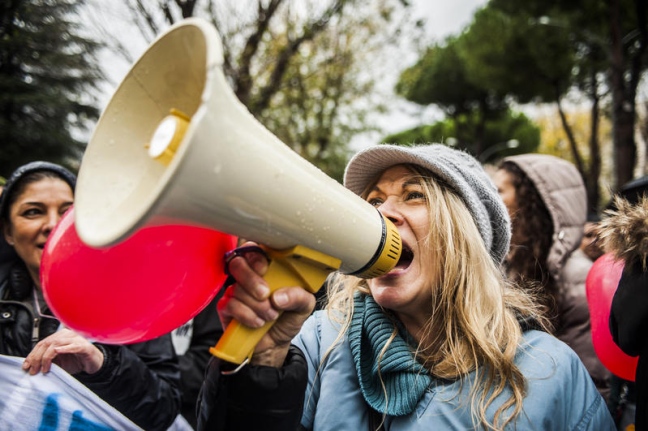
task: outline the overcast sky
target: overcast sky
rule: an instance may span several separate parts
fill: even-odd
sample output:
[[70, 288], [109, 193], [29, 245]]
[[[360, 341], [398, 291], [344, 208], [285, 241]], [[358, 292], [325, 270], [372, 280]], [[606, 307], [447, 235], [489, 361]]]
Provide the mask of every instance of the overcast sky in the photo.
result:
[[[475, 11], [486, 4], [487, 0], [413, 0], [414, 10], [414, 17], [426, 20], [425, 28], [429, 41], [441, 41], [449, 35], [457, 34], [470, 22]], [[442, 116], [436, 109], [425, 109], [401, 100], [394, 100], [395, 110], [386, 118], [381, 118], [378, 123], [383, 125], [385, 134], [393, 133], [422, 124], [427, 124], [439, 120]], [[105, 51], [101, 61], [107, 65], [103, 68], [109, 73], [109, 81], [103, 87], [106, 96], [101, 102], [103, 110], [108, 102], [112, 94], [131, 66], [121, 58], [115, 58], [114, 54]], [[90, 22], [97, 20], [111, 22], [110, 27], [118, 33], [127, 31], [127, 24], [120, 19], [116, 19], [114, 4], [106, 3], [101, 0], [89, 0], [93, 10]], [[371, 133], [358, 137], [352, 143], [352, 149], [358, 149], [376, 142], [383, 135], [379, 133]], [[129, 41], [129, 49], [136, 59], [147, 48], [146, 43], [140, 39]], [[398, 64], [403, 69], [410, 64]], [[388, 82], [387, 86], [392, 87], [394, 82]], [[387, 79], [395, 80], [397, 75]], [[416, 57], [411, 57], [411, 62], [415, 61]], [[119, 30], [120, 24], [123, 29]]]
[[442, 38], [448, 35], [457, 33], [469, 23], [475, 11], [482, 6], [486, 4], [486, 0], [414, 0], [413, 4], [416, 10], [416, 13], [427, 20], [427, 28], [431, 36]]

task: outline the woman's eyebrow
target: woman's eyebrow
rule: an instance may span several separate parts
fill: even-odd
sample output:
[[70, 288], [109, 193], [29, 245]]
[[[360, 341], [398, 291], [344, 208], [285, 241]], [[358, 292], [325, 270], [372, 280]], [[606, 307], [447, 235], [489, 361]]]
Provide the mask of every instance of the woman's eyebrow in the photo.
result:
[[412, 185], [420, 185], [420, 181], [419, 178], [415, 177], [412, 177], [403, 182], [403, 184], [402, 186], [404, 187]]
[[20, 206], [42, 206], [46, 205], [42, 202], [38, 201], [28, 201], [20, 203]]
[[[420, 181], [417, 177], [413, 177], [406, 180], [402, 183], [401, 187], [404, 188], [411, 185], [420, 185]], [[376, 191], [377, 192], [382, 192], [376, 183], [369, 191], [369, 193]]]

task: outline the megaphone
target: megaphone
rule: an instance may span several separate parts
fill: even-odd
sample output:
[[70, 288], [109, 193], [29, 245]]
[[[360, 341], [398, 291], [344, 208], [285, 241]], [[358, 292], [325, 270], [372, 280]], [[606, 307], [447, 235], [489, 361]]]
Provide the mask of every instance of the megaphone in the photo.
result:
[[[83, 242], [96, 248], [117, 244], [144, 226], [185, 224], [206, 227], [257, 242], [264, 246], [272, 260], [266, 278], [271, 290], [287, 285], [299, 285], [312, 291], [319, 289], [329, 273], [335, 270], [365, 278], [375, 277], [391, 271], [400, 257], [401, 241], [396, 227], [373, 207], [298, 155], [258, 122], [232, 92], [222, 71], [223, 55], [220, 40], [214, 26], [200, 19], [191, 18], [180, 22], [157, 38], [130, 70], [117, 89], [100, 118], [82, 160], [75, 195], [76, 231]], [[233, 321], [210, 353], [230, 362], [242, 364], [271, 324], [255, 331]]]

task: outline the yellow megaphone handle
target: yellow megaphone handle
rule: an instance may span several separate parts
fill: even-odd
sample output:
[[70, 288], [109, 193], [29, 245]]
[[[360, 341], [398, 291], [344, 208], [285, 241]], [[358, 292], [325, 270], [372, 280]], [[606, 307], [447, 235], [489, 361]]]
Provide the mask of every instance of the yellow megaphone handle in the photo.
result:
[[[282, 287], [299, 286], [313, 293], [317, 292], [323, 284], [329, 274], [340, 268], [341, 260], [303, 246], [299, 245], [289, 249], [280, 251], [264, 248], [271, 260], [264, 278], [268, 285], [271, 293]], [[212, 355], [231, 363], [240, 364], [252, 355], [254, 348], [275, 322], [268, 322], [260, 328], [250, 328], [234, 320], [228, 326], [217, 344], [209, 350]]]

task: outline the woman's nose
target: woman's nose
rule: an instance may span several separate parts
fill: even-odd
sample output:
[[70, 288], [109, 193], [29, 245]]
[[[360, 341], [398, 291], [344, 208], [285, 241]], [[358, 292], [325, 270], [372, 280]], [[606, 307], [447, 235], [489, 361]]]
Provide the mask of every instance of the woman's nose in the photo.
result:
[[44, 227], [44, 231], [48, 234], [51, 232], [61, 219], [61, 216], [58, 211], [54, 211], [56, 212], [48, 212], [45, 222]]
[[378, 208], [379, 212], [382, 214], [395, 224], [398, 224], [402, 219], [402, 215], [399, 210], [398, 201], [395, 197], [388, 197]]

